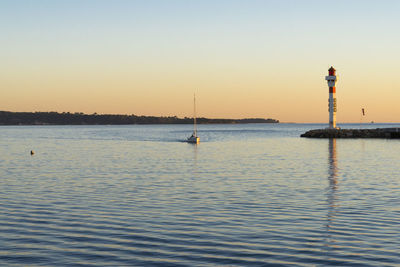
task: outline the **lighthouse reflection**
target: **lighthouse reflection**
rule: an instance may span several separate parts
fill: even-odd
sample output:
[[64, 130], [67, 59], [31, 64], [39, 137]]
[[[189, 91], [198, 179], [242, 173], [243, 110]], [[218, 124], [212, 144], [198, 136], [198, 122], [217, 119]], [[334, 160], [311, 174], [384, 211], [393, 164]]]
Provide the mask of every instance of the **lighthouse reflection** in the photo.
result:
[[328, 177], [327, 200], [327, 213], [326, 232], [326, 236], [325, 245], [328, 247], [334, 248], [335, 240], [331, 232], [333, 227], [338, 205], [337, 193], [338, 187], [338, 165], [337, 156], [336, 139], [330, 138], [328, 145]]
[[329, 183], [330, 191], [334, 192], [337, 188], [337, 169], [338, 171], [337, 162], [336, 139], [335, 138], [331, 138], [330, 140], [329, 138], [329, 148], [328, 146], [329, 154], [329, 159], [328, 157], [329, 163], [328, 177]]

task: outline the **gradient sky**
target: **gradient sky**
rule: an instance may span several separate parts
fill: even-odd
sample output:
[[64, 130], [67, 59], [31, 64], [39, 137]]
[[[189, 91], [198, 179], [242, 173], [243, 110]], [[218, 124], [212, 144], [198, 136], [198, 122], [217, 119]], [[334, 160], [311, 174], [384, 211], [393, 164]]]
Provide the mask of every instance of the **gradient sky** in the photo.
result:
[[276, 118], [283, 122], [328, 122], [328, 88], [324, 77], [332, 64], [336, 69], [339, 79], [337, 84], [338, 122], [360, 122], [362, 108], [366, 108], [366, 116], [362, 121], [389, 122], [400, 122], [400, 23], [400, 1], [316, 1], [278, 0], [273, 1], [233, 0], [177, 0], [113, 1], [91, 0], [41, 1], [1, 0], [0, 8], [0, 110], [19, 111], [44, 111], [128, 114], [166, 116], [192, 116], [192, 97], [196, 91], [198, 116], [216, 118], [236, 118], [253, 117]]

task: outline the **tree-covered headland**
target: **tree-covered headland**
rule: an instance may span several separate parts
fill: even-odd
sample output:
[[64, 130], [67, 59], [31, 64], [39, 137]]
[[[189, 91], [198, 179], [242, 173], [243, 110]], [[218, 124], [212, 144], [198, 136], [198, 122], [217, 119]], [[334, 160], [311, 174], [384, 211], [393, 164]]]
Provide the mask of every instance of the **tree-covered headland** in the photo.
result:
[[[140, 124], [193, 124], [193, 118], [179, 118], [175, 116], [162, 117], [150, 116], [125, 115], [103, 114], [91, 114], [62, 112], [18, 112], [0, 111], [0, 125], [117, 125]], [[279, 120], [258, 118], [238, 119], [221, 119], [197, 118], [197, 123], [200, 124], [227, 123], [225, 124], [244, 123], [279, 123]]]

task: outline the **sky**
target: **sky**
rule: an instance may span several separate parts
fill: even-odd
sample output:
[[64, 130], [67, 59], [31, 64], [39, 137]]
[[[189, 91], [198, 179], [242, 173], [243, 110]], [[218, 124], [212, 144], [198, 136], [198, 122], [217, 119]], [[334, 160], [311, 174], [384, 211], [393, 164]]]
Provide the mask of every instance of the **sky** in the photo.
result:
[[[109, 0], [0, 0], [0, 110], [15, 111], [44, 111], [147, 115], [189, 117], [193, 116], [193, 94], [196, 93], [197, 116], [213, 118], [274, 118], [282, 122], [319, 123], [328, 122], [328, 88], [325, 78], [331, 65], [337, 69], [337, 122], [400, 122], [400, 81], [398, 73], [400, 69], [400, 1], [314, 0], [204, 0], [200, 1], [188, 0]], [[361, 118], [361, 108], [365, 108], [366, 116]]]

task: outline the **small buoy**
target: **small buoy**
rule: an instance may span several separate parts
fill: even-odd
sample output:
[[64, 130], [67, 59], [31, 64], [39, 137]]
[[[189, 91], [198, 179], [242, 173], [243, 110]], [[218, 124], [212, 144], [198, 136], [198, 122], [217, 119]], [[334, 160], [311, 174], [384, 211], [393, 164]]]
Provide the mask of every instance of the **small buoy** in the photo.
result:
[[32, 149], [30, 152], [31, 155], [34, 155], [34, 151]]

